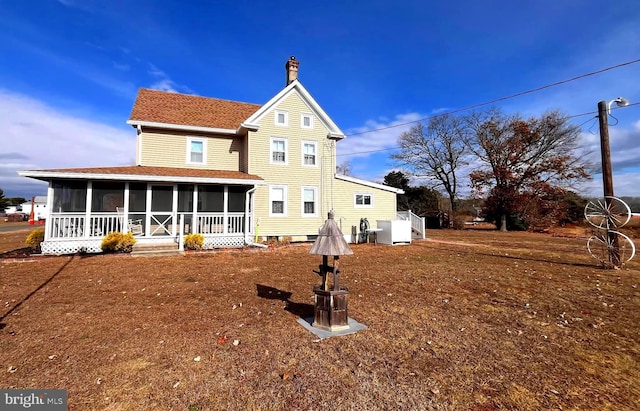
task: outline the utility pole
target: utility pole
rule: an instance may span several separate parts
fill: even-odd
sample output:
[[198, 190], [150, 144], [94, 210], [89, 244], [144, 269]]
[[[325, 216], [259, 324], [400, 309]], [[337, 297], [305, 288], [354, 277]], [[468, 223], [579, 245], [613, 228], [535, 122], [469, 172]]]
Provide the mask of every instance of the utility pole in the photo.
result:
[[[614, 195], [610, 148], [608, 126], [608, 109], [606, 101], [600, 101], [598, 104], [598, 111], [601, 151], [601, 156], [603, 183], [603, 189], [605, 200], [606, 209], [604, 218], [611, 219], [610, 213], [613, 212], [612, 207], [612, 198]], [[610, 228], [609, 220], [606, 225], [607, 237], [607, 242], [609, 253], [609, 261], [615, 267], [620, 267], [620, 255], [618, 241], [618, 237]]]

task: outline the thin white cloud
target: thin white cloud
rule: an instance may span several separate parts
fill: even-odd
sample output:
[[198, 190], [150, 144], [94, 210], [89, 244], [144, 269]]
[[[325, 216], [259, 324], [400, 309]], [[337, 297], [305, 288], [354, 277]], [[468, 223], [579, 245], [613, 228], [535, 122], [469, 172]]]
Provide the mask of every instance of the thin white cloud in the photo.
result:
[[157, 79], [150, 87], [150, 88], [159, 90], [164, 91], [176, 93], [189, 93], [193, 94], [193, 92], [188, 86], [180, 85], [175, 82], [162, 70], [153, 64], [149, 63], [149, 67], [148, 74]]
[[24, 192], [26, 188], [37, 186], [42, 190], [42, 184], [18, 175], [17, 171], [23, 170], [103, 166], [131, 165], [135, 163], [135, 132], [80, 118], [61, 112], [34, 98], [0, 89], [0, 123], [1, 134], [0, 157], [4, 159], [0, 164], [1, 188], [6, 192]]
[[68, 8], [81, 9], [79, 10], [87, 11], [91, 11], [92, 2], [91, 2], [87, 0], [57, 0], [58, 2], [59, 3]]
[[112, 62], [113, 66], [116, 70], [123, 71], [129, 71], [131, 67], [130, 66], [129, 64], [123, 63]]

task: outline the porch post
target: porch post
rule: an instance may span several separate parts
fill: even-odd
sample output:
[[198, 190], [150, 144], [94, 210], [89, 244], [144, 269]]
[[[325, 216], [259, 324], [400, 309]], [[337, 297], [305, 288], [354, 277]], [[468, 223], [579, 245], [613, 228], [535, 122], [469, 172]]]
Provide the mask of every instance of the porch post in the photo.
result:
[[90, 234], [90, 229], [91, 225], [90, 224], [92, 204], [92, 181], [88, 180], [87, 183], [86, 195], [85, 216], [83, 227], [83, 237], [87, 238]]
[[172, 231], [171, 236], [175, 237], [177, 235], [177, 231], [176, 229], [179, 223], [177, 216], [178, 204], [178, 183], [174, 184], [173, 183], [172, 205], [172, 213], [171, 211], [172, 217], [171, 216], [172, 226]]
[[54, 181], [50, 180], [47, 190], [47, 217], [45, 221], [45, 236], [44, 240], [46, 241], [50, 240], [54, 222], [52, 218], [53, 208], [52, 209], [53, 202], [54, 190], [53, 186], [53, 182]]
[[179, 218], [180, 219], [179, 236], [179, 251], [182, 252], [184, 251], [184, 214], [181, 214]]
[[229, 223], [228, 216], [228, 185], [224, 185], [223, 194], [223, 234], [228, 234], [228, 227]]
[[198, 204], [199, 192], [198, 185], [196, 184], [194, 185], [193, 198], [193, 203], [191, 231], [191, 233], [200, 233], [200, 228], [198, 222]]
[[124, 190], [123, 209], [123, 223], [122, 221], [123, 227], [123, 232], [126, 233], [129, 231], [128, 223], [129, 219], [128, 220], [129, 208], [129, 182], [125, 182]]
[[151, 212], [152, 190], [152, 183], [147, 183], [146, 188], [146, 196], [145, 219], [145, 224], [146, 230], [145, 235], [150, 234], [151, 232]]

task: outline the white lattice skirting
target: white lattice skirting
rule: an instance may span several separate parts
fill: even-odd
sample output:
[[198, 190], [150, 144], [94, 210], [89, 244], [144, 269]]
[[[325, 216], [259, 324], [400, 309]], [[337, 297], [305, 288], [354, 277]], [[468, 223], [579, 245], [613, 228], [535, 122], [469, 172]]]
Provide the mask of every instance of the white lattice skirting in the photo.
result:
[[49, 255], [53, 255], [74, 254], [79, 252], [96, 253], [102, 252], [101, 245], [102, 239], [80, 239], [76, 240], [70, 239], [62, 241], [43, 241], [41, 244], [41, 248], [42, 254]]
[[216, 248], [239, 247], [243, 247], [245, 244], [245, 240], [243, 235], [238, 236], [212, 237], [205, 237], [204, 242], [204, 248]]
[[[102, 252], [101, 245], [102, 239], [63, 239], [65, 240], [45, 241], [41, 242], [41, 248], [42, 254], [49, 255], [55, 255], [74, 254], [79, 252], [94, 253], [98, 253]], [[244, 235], [237, 236], [227, 236], [205, 237], [204, 248], [231, 248], [242, 247], [246, 245]], [[172, 238], [167, 241], [173, 244], [175, 239]], [[139, 239], [139, 243], [145, 243], [144, 239]]]

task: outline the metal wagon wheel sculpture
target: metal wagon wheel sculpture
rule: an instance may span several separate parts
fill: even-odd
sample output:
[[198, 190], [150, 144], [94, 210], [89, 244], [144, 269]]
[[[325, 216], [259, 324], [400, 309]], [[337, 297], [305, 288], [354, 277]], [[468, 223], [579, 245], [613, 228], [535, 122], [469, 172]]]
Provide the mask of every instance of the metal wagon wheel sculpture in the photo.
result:
[[628, 223], [631, 217], [631, 211], [628, 205], [622, 200], [616, 197], [606, 197], [590, 201], [585, 207], [584, 214], [587, 221], [592, 225], [600, 229], [609, 230], [614, 230], [622, 227]]
[[[603, 231], [590, 237], [587, 242], [587, 248], [591, 256], [603, 264], [608, 265], [619, 266], [631, 260], [635, 255], [635, 246], [632, 240], [626, 235], [616, 231]], [[611, 261], [614, 257], [618, 261]]]

